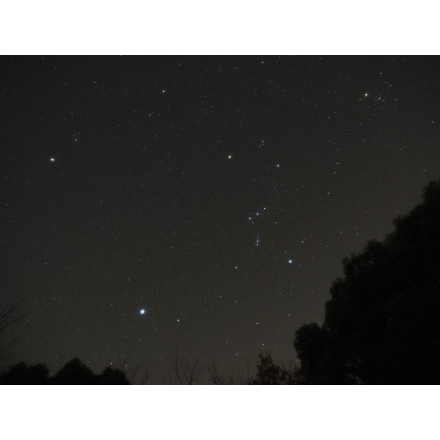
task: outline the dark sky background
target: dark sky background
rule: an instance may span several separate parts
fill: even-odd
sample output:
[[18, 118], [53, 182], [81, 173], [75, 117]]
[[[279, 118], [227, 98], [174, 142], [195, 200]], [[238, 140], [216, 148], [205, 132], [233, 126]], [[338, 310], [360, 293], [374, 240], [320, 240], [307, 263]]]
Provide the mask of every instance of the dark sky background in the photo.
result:
[[0, 87], [1, 109], [1, 294], [3, 303], [23, 301], [21, 310], [29, 315], [15, 328], [12, 336], [21, 336], [14, 348], [15, 359], [46, 363], [54, 370], [76, 355], [97, 371], [128, 356], [130, 366], [143, 362], [159, 382], [170, 367], [177, 347], [182, 360], [192, 363], [200, 352], [202, 364], [211, 364], [213, 357], [222, 373], [244, 373], [247, 360], [254, 367], [259, 352], [268, 350], [277, 361], [295, 361], [293, 342], [295, 329], [311, 321], [321, 322], [331, 282], [342, 273], [341, 258], [361, 250], [368, 239], [380, 239], [392, 229], [392, 220], [418, 204], [423, 186], [440, 175], [440, 65], [438, 57], [273, 57], [169, 57], [2, 57]]

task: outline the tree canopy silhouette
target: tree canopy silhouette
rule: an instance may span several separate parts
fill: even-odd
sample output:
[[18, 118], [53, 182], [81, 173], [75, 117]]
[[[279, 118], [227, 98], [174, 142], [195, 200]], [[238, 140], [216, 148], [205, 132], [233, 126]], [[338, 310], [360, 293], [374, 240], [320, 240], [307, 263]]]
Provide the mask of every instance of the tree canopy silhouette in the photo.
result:
[[259, 362], [257, 365], [257, 372], [256, 377], [247, 382], [252, 385], [288, 385], [295, 384], [295, 374], [294, 370], [288, 368], [283, 365], [277, 365], [273, 360], [269, 353], [264, 354], [260, 353], [259, 356]]
[[440, 383], [440, 179], [429, 184], [423, 191], [423, 201], [407, 214], [394, 219], [394, 231], [387, 235], [383, 242], [369, 241], [363, 251], [343, 260], [344, 277], [335, 280], [330, 289], [331, 299], [326, 303], [324, 321], [322, 327], [314, 323], [302, 326], [296, 333], [294, 342], [301, 364], [299, 371], [299, 382], [311, 384], [433, 384]]
[[81, 362], [78, 358], [74, 358], [66, 363], [54, 376], [49, 377], [49, 371], [46, 365], [41, 364], [30, 366], [22, 362], [15, 365], [0, 375], [0, 384], [5, 385], [128, 385], [130, 383], [125, 375], [121, 370], [107, 367], [101, 374], [97, 375], [88, 367]]
[[6, 384], [11, 385], [43, 385], [48, 384], [48, 379], [49, 371], [46, 365], [42, 364], [39, 364], [31, 366], [28, 365], [23, 362], [20, 362], [11, 367], [9, 370], [0, 375], [0, 384], [2, 385]]

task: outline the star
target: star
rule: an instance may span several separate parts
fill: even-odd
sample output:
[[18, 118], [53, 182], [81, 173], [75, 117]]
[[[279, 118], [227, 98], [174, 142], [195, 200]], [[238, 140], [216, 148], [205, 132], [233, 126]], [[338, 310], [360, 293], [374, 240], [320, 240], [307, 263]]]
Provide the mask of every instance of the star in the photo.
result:
[[49, 160], [51, 163], [55, 163], [56, 161], [55, 156], [54, 158], [53, 156], [49, 158]]
[[288, 259], [288, 264], [293, 264], [293, 259]]
[[227, 159], [231, 160], [232, 159], [232, 155], [230, 153], [227, 157]]
[[258, 234], [255, 240], [255, 246], [258, 247], [260, 246], [261, 242], [260, 236]]
[[146, 313], [146, 309], [142, 308], [139, 310], [139, 314], [141, 315], [145, 315]]

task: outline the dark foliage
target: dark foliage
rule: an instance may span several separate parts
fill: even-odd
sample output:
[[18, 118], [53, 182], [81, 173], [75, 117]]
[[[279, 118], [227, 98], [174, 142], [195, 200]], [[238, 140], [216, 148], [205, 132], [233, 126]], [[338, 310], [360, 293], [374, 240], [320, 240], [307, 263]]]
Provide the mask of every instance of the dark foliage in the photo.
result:
[[65, 384], [69, 385], [86, 384], [96, 384], [97, 378], [90, 368], [81, 363], [79, 359], [75, 358], [65, 364], [58, 372], [58, 373], [51, 378], [51, 384]]
[[108, 367], [97, 377], [97, 385], [127, 385], [130, 383], [122, 370]]
[[255, 385], [286, 385], [295, 383], [295, 374], [293, 370], [289, 369], [282, 365], [278, 365], [274, 363], [270, 354], [266, 353], [267, 354], [259, 354], [259, 363], [257, 366], [257, 376], [248, 383]]
[[46, 365], [40, 364], [34, 366], [30, 366], [22, 362], [15, 365], [7, 371], [0, 375], [0, 384], [5, 385], [128, 385], [129, 382], [124, 373], [120, 369], [107, 368], [99, 375], [95, 374], [77, 358], [75, 358], [68, 362], [53, 376], [49, 378], [49, 371]]
[[46, 365], [40, 364], [32, 366], [27, 365], [23, 362], [20, 362], [5, 372], [0, 376], [0, 384], [19, 385], [42, 385], [48, 383], [48, 377], [49, 371]]
[[330, 289], [331, 299], [326, 303], [324, 325], [311, 324], [301, 327], [296, 333], [294, 344], [301, 362], [299, 382], [313, 384], [350, 384], [354, 383], [377, 384], [440, 384], [440, 180], [429, 184], [423, 191], [423, 202], [406, 215], [398, 217], [394, 222], [395, 230], [382, 242], [370, 241], [360, 254], [354, 254], [343, 260], [344, 277], [336, 280]]

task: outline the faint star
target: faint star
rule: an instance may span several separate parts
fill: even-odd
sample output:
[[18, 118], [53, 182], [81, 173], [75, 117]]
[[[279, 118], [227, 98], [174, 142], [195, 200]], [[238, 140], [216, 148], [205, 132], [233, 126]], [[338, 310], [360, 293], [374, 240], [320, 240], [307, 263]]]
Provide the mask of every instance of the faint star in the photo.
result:
[[232, 159], [232, 155], [230, 154], [226, 157], [230, 160]]
[[51, 163], [57, 162], [56, 161], [55, 157], [50, 157], [49, 160]]
[[257, 235], [255, 242], [255, 246], [258, 247], [260, 246], [261, 242], [260, 237]]

